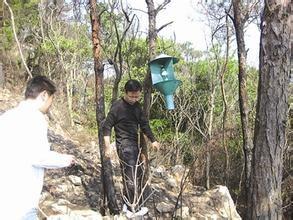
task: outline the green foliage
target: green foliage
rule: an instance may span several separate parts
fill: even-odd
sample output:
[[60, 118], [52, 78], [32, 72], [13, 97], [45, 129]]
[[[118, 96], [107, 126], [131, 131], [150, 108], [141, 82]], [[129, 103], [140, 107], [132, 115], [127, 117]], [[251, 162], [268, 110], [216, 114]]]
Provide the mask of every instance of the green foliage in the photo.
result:
[[9, 26], [6, 26], [2, 27], [2, 29], [4, 34], [3, 38], [4, 38], [2, 41], [3, 47], [5, 50], [9, 50], [7, 49], [11, 48], [12, 43], [14, 39], [13, 32], [12, 28]]
[[42, 42], [40, 46], [42, 51], [44, 52], [42, 53], [50, 54], [54, 54], [56, 50], [56, 49], [52, 43], [50, 41], [46, 40]]
[[[39, 24], [38, 11], [38, 6], [39, 0], [29, 0], [25, 1], [21, 0], [14, 0], [9, 2], [11, 8], [13, 12], [14, 18], [15, 28], [18, 36], [22, 37], [26, 35], [22, 32], [27, 32], [27, 30], [31, 30], [35, 28]], [[3, 39], [1, 39], [3, 45], [3, 49], [8, 50], [12, 47], [14, 43], [14, 39], [10, 12], [5, 5], [5, 15], [3, 19], [3, 24], [5, 24], [1, 28], [3, 32]], [[23, 39], [26, 40], [28, 39]]]
[[153, 119], [151, 120], [150, 121], [150, 125], [153, 131], [156, 135], [158, 139], [162, 142], [169, 142], [171, 141], [174, 134], [171, 128], [171, 122], [167, 119]]
[[17, 28], [20, 29], [24, 29], [30, 27], [34, 27], [38, 25], [39, 24], [38, 9], [38, 5], [40, 2], [40, 0], [13, 0], [11, 3], [11, 7], [13, 11]]
[[178, 50], [178, 46], [174, 42], [170, 40], [166, 40], [159, 38], [158, 37], [157, 44], [157, 53], [158, 55], [162, 53], [165, 54], [178, 58], [181, 58], [180, 50]]
[[85, 58], [90, 58], [92, 55], [92, 48], [91, 43], [88, 38], [85, 31], [86, 31], [86, 26], [78, 26], [73, 23], [72, 25], [68, 25], [66, 28], [68, 32], [77, 33], [82, 33], [78, 35], [74, 34], [66, 34], [61, 30], [55, 32], [54, 34], [54, 38], [46, 38], [41, 44], [41, 48], [43, 53], [46, 53], [53, 54], [57, 52], [59, 53], [60, 52], [74, 55], [75, 56], [79, 56]]
[[127, 64], [129, 67], [129, 76], [130, 74], [132, 78], [135, 78], [141, 81], [143, 81], [144, 78], [146, 74], [148, 65], [148, 54], [146, 41], [143, 39], [137, 39], [131, 42], [124, 44], [126, 45], [124, 46], [129, 45], [130, 43], [131, 47], [123, 47], [123, 53], [125, 56]]

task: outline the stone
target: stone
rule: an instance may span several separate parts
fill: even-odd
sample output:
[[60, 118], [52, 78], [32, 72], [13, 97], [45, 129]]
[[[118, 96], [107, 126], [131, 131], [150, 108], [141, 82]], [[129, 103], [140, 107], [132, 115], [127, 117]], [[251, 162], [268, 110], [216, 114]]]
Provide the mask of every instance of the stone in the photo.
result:
[[226, 186], [216, 186], [216, 187], [203, 193], [201, 196], [193, 196], [192, 200], [191, 201], [193, 207], [191, 209], [191, 215], [194, 217], [200, 218], [205, 217], [202, 219], [227, 219], [240, 220], [241, 218], [237, 212], [234, 203]]
[[55, 212], [61, 214], [67, 214], [72, 210], [66, 205], [60, 205], [56, 203], [52, 204], [51, 205], [51, 209]]
[[188, 219], [190, 217], [189, 214], [189, 207], [185, 206], [184, 207], [177, 209], [176, 213], [176, 217], [180, 217], [184, 219]]
[[159, 202], [161, 203], [157, 204], [156, 208], [159, 213], [172, 213], [174, 209], [174, 205], [165, 203], [166, 202]]
[[98, 212], [96, 212], [92, 210], [70, 210], [68, 214], [64, 214], [52, 215], [47, 218], [47, 220], [101, 220], [103, 219], [102, 215]]
[[82, 185], [82, 181], [80, 177], [72, 175], [70, 175], [69, 178], [72, 183], [76, 186], [81, 186]]
[[172, 189], [175, 188], [179, 187], [178, 186], [176, 179], [171, 176], [166, 180], [167, 185]]

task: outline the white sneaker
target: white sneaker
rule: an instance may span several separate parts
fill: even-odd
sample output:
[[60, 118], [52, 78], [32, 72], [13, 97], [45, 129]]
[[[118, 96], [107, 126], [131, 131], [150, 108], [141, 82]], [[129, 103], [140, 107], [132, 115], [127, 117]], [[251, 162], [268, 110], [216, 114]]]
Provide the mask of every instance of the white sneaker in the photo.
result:
[[127, 206], [128, 205], [124, 204], [123, 205], [122, 211], [125, 212], [127, 212], [128, 208], [127, 210]]
[[135, 213], [134, 213], [129, 210], [128, 209], [126, 204], [123, 204], [123, 206], [122, 210], [125, 214], [127, 218], [131, 218], [135, 217]]
[[124, 204], [123, 207], [122, 211], [126, 213], [126, 217], [129, 218], [135, 218], [133, 217], [143, 216], [148, 213], [148, 208], [146, 207], [142, 207], [139, 211], [134, 213], [128, 210], [126, 204]]
[[139, 211], [134, 214], [136, 216], [143, 216], [148, 213], [148, 208], [146, 207], [142, 207]]
[[126, 212], [126, 216], [128, 219], [133, 218], [135, 217], [135, 213], [132, 212], [128, 210]]

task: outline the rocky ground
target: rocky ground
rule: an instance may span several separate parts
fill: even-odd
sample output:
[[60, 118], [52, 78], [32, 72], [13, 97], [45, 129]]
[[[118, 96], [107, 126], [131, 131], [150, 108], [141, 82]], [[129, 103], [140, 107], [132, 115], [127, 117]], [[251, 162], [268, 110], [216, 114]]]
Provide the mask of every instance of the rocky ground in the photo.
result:
[[[52, 149], [59, 152], [72, 154], [76, 156], [77, 160], [77, 164], [69, 168], [54, 170], [46, 170], [45, 182], [40, 202], [40, 219], [56, 220], [107, 219], [127, 219], [123, 213], [118, 216], [101, 216], [100, 211], [102, 206], [103, 198], [101, 180], [101, 165], [99, 155], [99, 147], [95, 137], [90, 135], [86, 136], [82, 128], [77, 128], [69, 131], [63, 128], [56, 117], [57, 107], [49, 119], [50, 123], [49, 134], [49, 140], [52, 144]], [[151, 195], [145, 204], [149, 208], [149, 213], [143, 219], [171, 219], [174, 217], [186, 219], [241, 219], [236, 210], [228, 190], [225, 186], [217, 186], [209, 191], [201, 187], [192, 186], [185, 177], [189, 171], [183, 166], [179, 165], [169, 168], [156, 164], [151, 166], [151, 183], [148, 188]], [[15, 94], [8, 90], [0, 90], [0, 114], [8, 109], [15, 106], [22, 98], [21, 93]], [[122, 206], [121, 190], [122, 186], [118, 160], [116, 154], [113, 154], [113, 165], [115, 176], [114, 178], [118, 201], [121, 208]]]

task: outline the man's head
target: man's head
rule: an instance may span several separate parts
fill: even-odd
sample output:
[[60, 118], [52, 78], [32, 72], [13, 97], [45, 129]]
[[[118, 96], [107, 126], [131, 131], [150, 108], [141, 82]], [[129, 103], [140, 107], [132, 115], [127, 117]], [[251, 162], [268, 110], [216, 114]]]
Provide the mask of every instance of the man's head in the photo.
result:
[[135, 103], [139, 101], [140, 99], [142, 88], [142, 87], [139, 81], [131, 79], [127, 81], [124, 88], [125, 88], [125, 94], [124, 98], [128, 103], [133, 105]]
[[56, 91], [56, 88], [54, 84], [51, 80], [44, 76], [38, 75], [29, 80], [25, 92], [25, 99], [28, 100], [34, 100], [38, 103], [38, 107], [40, 111], [44, 113], [48, 112], [53, 100], [53, 96]]

